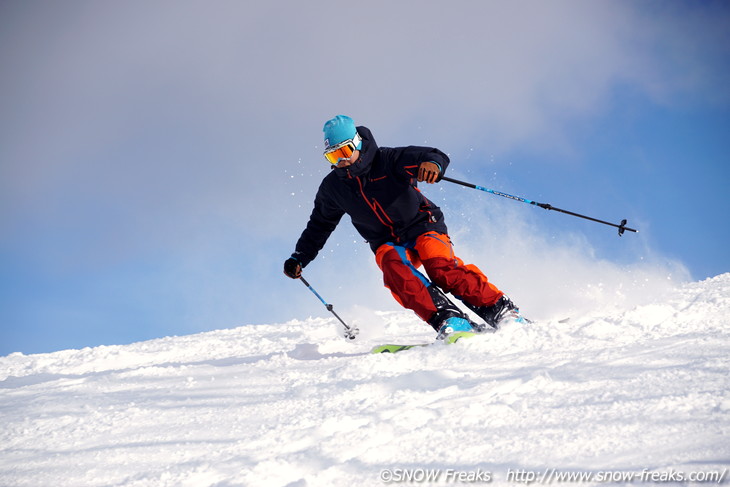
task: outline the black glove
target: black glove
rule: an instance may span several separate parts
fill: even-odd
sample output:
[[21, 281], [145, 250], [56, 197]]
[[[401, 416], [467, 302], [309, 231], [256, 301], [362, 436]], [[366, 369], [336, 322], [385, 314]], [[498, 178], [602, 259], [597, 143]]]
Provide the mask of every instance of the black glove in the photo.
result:
[[295, 257], [290, 257], [285, 261], [284, 266], [284, 274], [293, 279], [297, 279], [301, 277], [302, 266], [298, 259], [294, 258]]

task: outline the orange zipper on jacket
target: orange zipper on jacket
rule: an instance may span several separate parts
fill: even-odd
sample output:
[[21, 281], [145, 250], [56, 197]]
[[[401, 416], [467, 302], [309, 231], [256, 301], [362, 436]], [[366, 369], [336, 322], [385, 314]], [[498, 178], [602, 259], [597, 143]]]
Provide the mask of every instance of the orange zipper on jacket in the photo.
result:
[[[357, 180], [361, 195], [368, 206], [373, 212], [381, 223], [389, 229], [391, 234], [396, 242], [400, 240], [394, 232], [394, 223], [390, 218], [377, 200], [373, 198], [371, 203], [365, 193], [363, 185], [360, 177], [359, 176], [355, 178]], [[380, 210], [380, 213], [377, 211]]]

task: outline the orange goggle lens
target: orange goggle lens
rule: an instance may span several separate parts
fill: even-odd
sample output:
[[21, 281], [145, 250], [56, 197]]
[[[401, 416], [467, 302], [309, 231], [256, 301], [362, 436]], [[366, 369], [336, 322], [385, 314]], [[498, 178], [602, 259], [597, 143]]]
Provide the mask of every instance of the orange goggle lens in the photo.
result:
[[349, 159], [362, 141], [358, 133], [356, 135], [353, 139], [347, 140], [328, 149], [324, 152], [324, 156], [327, 160], [329, 162], [334, 165], [339, 163], [340, 159]]
[[334, 149], [330, 151], [324, 153], [325, 158], [333, 165], [338, 163], [342, 159], [349, 159], [352, 155], [355, 149], [353, 143], [348, 143], [347, 145], [340, 147]]

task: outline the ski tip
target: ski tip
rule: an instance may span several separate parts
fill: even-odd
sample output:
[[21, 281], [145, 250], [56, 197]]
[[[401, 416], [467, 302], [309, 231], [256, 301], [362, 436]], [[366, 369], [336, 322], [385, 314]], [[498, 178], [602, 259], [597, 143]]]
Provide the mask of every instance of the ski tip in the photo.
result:
[[476, 334], [478, 333], [465, 331], [466, 332], [459, 332], [453, 333], [449, 335], [445, 338], [445, 342], [448, 344], [452, 344], [456, 342], [462, 338], [472, 337], [478, 335]]
[[417, 344], [387, 344], [374, 347], [370, 350], [372, 354], [388, 353], [395, 353], [413, 348], [419, 347], [423, 347], [431, 345], [430, 343], [421, 343]]

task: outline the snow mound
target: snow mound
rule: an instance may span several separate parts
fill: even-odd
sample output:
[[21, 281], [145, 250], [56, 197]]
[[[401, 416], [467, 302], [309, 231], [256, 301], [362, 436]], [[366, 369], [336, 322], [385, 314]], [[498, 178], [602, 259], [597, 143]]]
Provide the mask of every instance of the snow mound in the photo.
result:
[[507, 326], [497, 334], [393, 354], [369, 355], [370, 346], [390, 342], [429, 341], [434, 334], [409, 313], [370, 313], [369, 319], [382, 336], [364, 333], [364, 338], [350, 344], [336, 337], [334, 320], [327, 317], [278, 324], [256, 325], [119, 346], [107, 346], [35, 355], [13, 354], [0, 358], [0, 483], [4, 486], [360, 486], [397, 482], [430, 485], [491, 482], [492, 486], [554, 481], [562, 475], [581, 475], [585, 486], [610, 481], [616, 485], [652, 480], [727, 480], [730, 457], [730, 273], [678, 287], [671, 297], [613, 314], [573, 316], [566, 320]]

